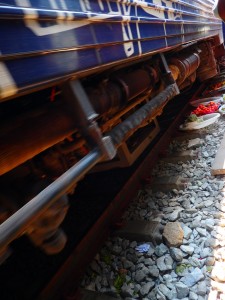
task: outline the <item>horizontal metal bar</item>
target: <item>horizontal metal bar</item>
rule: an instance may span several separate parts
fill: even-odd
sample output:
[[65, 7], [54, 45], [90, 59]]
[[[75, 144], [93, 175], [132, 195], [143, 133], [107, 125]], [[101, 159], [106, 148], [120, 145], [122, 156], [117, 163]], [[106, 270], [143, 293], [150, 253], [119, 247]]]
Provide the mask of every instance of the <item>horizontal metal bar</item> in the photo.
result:
[[[103, 22], [107, 19], [110, 19], [110, 21], [117, 21], [122, 22], [128, 20], [125, 15], [110, 14], [110, 15], [103, 13], [98, 13], [95, 11], [88, 13], [80, 11], [68, 10], [68, 11], [57, 9], [44, 9], [35, 7], [31, 7], [5, 6], [0, 5], [0, 19], [24, 19], [24, 14], [26, 15], [26, 19], [43, 20], [57, 20], [59, 15], [65, 14], [65, 17], [63, 19], [67, 21], [66, 13], [70, 13], [72, 17], [69, 21], [83, 20], [88, 24], [94, 22]], [[186, 11], [160, 5], [156, 5], [148, 2], [147, 7], [150, 10], [156, 10], [164, 12], [173, 13], [177, 13], [188, 16], [201, 17], [205, 19], [207, 18], [211, 19], [215, 19], [212, 12], [207, 10], [202, 7], [195, 6], [195, 10], [203, 11], [203, 14], [194, 13]], [[128, 4], [137, 6], [143, 9], [143, 5], [141, 1], [137, 2], [132, 2]], [[138, 22], [138, 16], [134, 15], [130, 17], [137, 19]], [[187, 6], [184, 3], [183, 6]]]
[[[40, 51], [34, 51], [17, 53], [5, 54], [0, 55], [0, 61], [8, 61], [18, 59], [22, 59], [30, 57], [44, 56], [49, 55], [60, 53], [72, 52], [79, 51], [83, 51], [89, 49], [94, 49], [92, 48], [99, 49], [105, 47], [110, 47], [118, 45], [123, 45], [126, 43], [123, 41], [118, 41], [116, 42], [110, 42], [103, 44], [103, 43], [83, 45], [81, 46], [77, 46], [65, 48], [48, 49]], [[188, 32], [186, 33], [170, 34], [158, 36], [143, 38], [129, 39], [129, 42], [136, 43], [134, 42], [139, 42], [152, 41], [160, 39], [180, 37], [189, 36], [197, 34], [204, 34], [205, 32], [205, 28], [204, 30]], [[210, 28], [207, 33], [215, 31], [217, 33], [221, 26], [217, 27], [219, 28]], [[195, 25], [200, 25], [200, 23], [195, 21]], [[213, 24], [208, 24], [209, 26]]]
[[16, 238], [20, 235], [24, 233], [28, 227], [30, 225], [51, 205], [61, 196], [67, 192], [71, 187], [81, 179], [83, 175], [89, 171], [94, 165], [100, 161], [103, 156], [99, 149], [94, 149], [76, 164], [72, 167], [46, 188], [10, 217], [3, 223], [0, 226], [0, 249], [5, 247]]
[[112, 140], [115, 145], [120, 145], [125, 139], [126, 141], [127, 136], [130, 132], [134, 132], [143, 122], [145, 120], [149, 118], [154, 114], [158, 107], [164, 105], [171, 99], [179, 93], [177, 85], [175, 83], [170, 85], [164, 90], [155, 97], [136, 111], [121, 123], [119, 124], [111, 130], [112, 131], [107, 134], [112, 138]]

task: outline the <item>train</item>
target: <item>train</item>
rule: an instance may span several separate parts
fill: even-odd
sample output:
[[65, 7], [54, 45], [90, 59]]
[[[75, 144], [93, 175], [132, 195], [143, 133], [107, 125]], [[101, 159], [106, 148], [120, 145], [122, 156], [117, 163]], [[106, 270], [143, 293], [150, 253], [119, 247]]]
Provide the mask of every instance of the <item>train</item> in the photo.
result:
[[[64, 0], [54, 0], [3, 0], [0, 4], [0, 123], [0, 261], [2, 265], [7, 264], [11, 254], [10, 243], [26, 234], [35, 247], [39, 247], [46, 255], [58, 254], [64, 247], [68, 238], [60, 226], [69, 209], [68, 195], [76, 193], [76, 187], [88, 172], [101, 172], [114, 168], [125, 168], [131, 166], [160, 132], [157, 117], [161, 115], [166, 104], [172, 99], [197, 81], [203, 82], [218, 75], [220, 71], [219, 67], [224, 58], [223, 30], [216, 1], [212, 0]], [[212, 12], [217, 6], [217, 14]]]

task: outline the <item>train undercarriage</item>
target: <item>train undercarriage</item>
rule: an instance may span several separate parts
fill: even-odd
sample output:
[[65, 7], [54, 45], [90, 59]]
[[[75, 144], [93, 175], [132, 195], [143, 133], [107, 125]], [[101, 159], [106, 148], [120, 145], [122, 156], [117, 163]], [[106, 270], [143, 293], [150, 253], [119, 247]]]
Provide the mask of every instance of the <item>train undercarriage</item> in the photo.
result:
[[122, 168], [131, 166], [160, 132], [157, 117], [162, 114], [164, 106], [177, 95], [188, 89], [197, 81], [202, 82], [212, 78], [219, 74], [219, 65], [223, 64], [224, 48], [220, 42], [219, 36], [206, 40], [189, 43], [162, 54], [156, 54], [112, 67], [102, 71], [91, 73], [87, 76], [64, 82], [30, 94], [2, 102], [0, 113], [1, 118], [0, 141], [0, 183], [1, 187], [0, 196], [0, 224], [0, 262], [4, 263], [11, 253], [10, 244], [13, 240], [23, 235], [27, 235], [33, 244], [38, 247], [45, 253], [51, 255], [60, 252], [65, 246], [67, 238], [60, 226], [69, 208], [69, 201], [67, 196], [76, 192], [76, 186], [84, 177], [87, 172], [100, 172], [114, 168]]

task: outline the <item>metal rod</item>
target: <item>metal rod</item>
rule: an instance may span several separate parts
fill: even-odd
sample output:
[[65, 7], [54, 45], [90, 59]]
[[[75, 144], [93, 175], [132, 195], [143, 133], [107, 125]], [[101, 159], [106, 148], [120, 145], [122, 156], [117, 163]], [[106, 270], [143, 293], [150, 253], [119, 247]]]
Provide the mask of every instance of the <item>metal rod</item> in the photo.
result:
[[167, 102], [179, 93], [176, 84], [173, 84], [169, 86], [155, 97], [136, 111], [121, 123], [119, 124], [111, 130], [112, 131], [107, 134], [112, 138], [114, 145], [120, 145], [127, 137], [130, 133], [131, 132], [135, 132], [143, 122], [144, 121], [154, 115], [157, 110], [160, 106], [164, 106]]
[[[70, 108], [73, 109], [73, 113], [77, 113], [75, 112], [80, 109], [82, 112], [87, 122], [88, 121], [93, 121], [98, 115], [93, 108], [91, 103], [90, 102], [86, 93], [79, 80], [75, 80], [68, 82], [66, 86], [68, 90], [69, 89], [70, 89], [73, 96], [72, 99], [68, 99], [70, 100]], [[73, 107], [72, 105], [73, 103]]]
[[83, 175], [89, 171], [94, 165], [100, 161], [103, 155], [99, 149], [94, 149], [76, 164], [62, 175], [56, 180], [21, 208], [4, 222], [0, 226], [0, 249], [6, 246], [17, 237], [25, 232], [28, 226], [34, 222], [41, 214], [61, 196], [67, 192], [71, 187], [81, 179]]

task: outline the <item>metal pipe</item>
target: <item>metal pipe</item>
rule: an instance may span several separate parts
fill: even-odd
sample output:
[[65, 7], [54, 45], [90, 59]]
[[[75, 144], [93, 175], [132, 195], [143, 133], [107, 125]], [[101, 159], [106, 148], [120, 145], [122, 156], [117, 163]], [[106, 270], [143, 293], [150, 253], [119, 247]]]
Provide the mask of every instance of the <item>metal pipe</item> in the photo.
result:
[[150, 66], [146, 66], [146, 69], [139, 69], [135, 70], [125, 73], [114, 74], [107, 82], [103, 81], [96, 87], [88, 89], [88, 96], [91, 102], [97, 113], [102, 114], [107, 113], [112, 115], [120, 109], [126, 105], [126, 103], [133, 99], [144, 92], [152, 89], [157, 80], [157, 71]]
[[179, 87], [190, 75], [194, 73], [199, 66], [200, 64], [200, 58], [198, 54], [197, 53], [193, 53], [191, 54], [185, 54], [179, 55], [176, 57], [171, 58], [169, 62], [170, 68], [177, 68], [179, 71], [177, 75], [178, 75], [178, 78], [176, 80]]
[[32, 224], [36, 220], [37, 220], [42, 213], [60, 197], [64, 194], [76, 183], [82, 178], [84, 174], [90, 170], [94, 165], [100, 161], [103, 155], [99, 149], [94, 149], [76, 164], [62, 175], [56, 180], [26, 204], [10, 217], [6, 221], [0, 225], [0, 249], [5, 247], [17, 237], [25, 232], [28, 226]]

